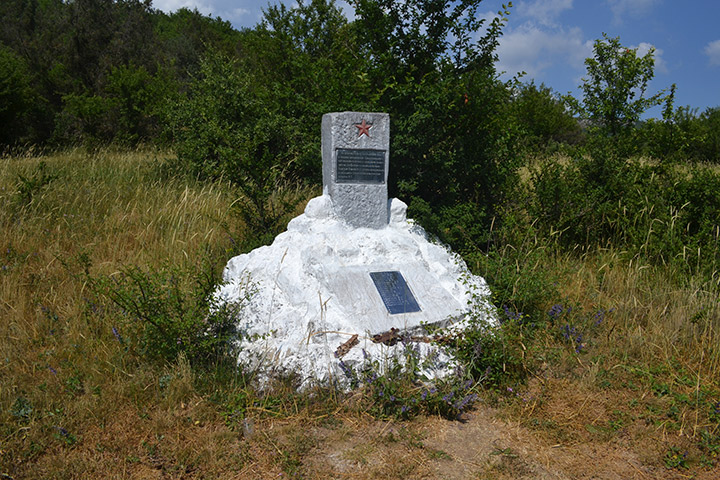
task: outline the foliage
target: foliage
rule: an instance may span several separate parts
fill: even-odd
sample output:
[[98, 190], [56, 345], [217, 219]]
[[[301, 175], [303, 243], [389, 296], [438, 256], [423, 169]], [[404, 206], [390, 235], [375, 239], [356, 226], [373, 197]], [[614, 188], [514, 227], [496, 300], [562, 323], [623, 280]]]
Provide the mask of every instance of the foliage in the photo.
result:
[[16, 186], [17, 187], [16, 198], [16, 203], [23, 207], [28, 206], [32, 203], [35, 196], [42, 191], [45, 187], [58, 178], [58, 174], [49, 172], [46, 162], [41, 161], [29, 175], [18, 174]]
[[653, 157], [668, 161], [681, 162], [693, 161], [718, 163], [720, 159], [720, 118], [720, 108], [709, 108], [700, 115], [697, 110], [687, 106], [675, 108], [671, 104], [666, 107], [662, 122], [652, 118], [639, 127], [639, 134], [643, 141], [645, 153]]
[[87, 280], [97, 294], [112, 301], [127, 320], [126, 325], [112, 325], [112, 332], [116, 340], [137, 349], [139, 353], [151, 359], [174, 361], [181, 352], [195, 365], [221, 363], [227, 361], [234, 362], [234, 355], [238, 338], [242, 333], [237, 330], [237, 316], [243, 305], [217, 302], [212, 297], [217, 285], [212, 265], [207, 261], [185, 271], [178, 268], [154, 269], [144, 270], [134, 266], [125, 267], [118, 274], [111, 276], [88, 276]]
[[663, 102], [664, 91], [645, 97], [648, 84], [654, 75], [654, 49], [642, 56], [638, 56], [638, 48], [633, 49], [622, 46], [618, 37], [612, 39], [603, 33], [603, 39], [595, 40], [593, 47], [593, 57], [586, 59], [587, 75], [582, 84], [583, 97], [582, 104], [569, 96], [565, 98], [576, 112], [592, 121], [594, 126], [600, 130], [601, 135], [612, 139], [606, 147], [616, 146], [623, 153], [632, 149], [629, 137], [642, 114], [650, 108]]
[[371, 62], [367, 75], [373, 108], [390, 113], [393, 120], [391, 144], [394, 165], [390, 173], [391, 194], [408, 199], [410, 215], [416, 217], [434, 233], [460, 251], [469, 250], [469, 236], [487, 231], [495, 209], [506, 197], [515, 181], [518, 165], [514, 147], [518, 128], [508, 113], [510, 95], [506, 86], [498, 81], [494, 67], [495, 51], [508, 11], [505, 7], [498, 17], [487, 23], [475, 15], [479, 2], [473, 1], [449, 5], [444, 1], [374, 2], [361, 0], [354, 3], [357, 17], [354, 25], [362, 33], [361, 54]]
[[12, 66], [0, 60], [0, 68], [12, 68], [13, 72], [3, 72], [23, 94], [14, 96], [15, 108], [21, 108], [24, 129], [3, 129], [10, 137], [0, 139], [1, 144], [13, 144], [19, 141], [67, 144], [108, 142], [135, 143], [157, 140], [159, 134], [154, 124], [155, 106], [164, 102], [170, 90], [177, 93], [188, 79], [188, 72], [194, 71], [207, 45], [213, 45], [225, 52], [236, 52], [234, 47], [240, 34], [227, 23], [184, 9], [169, 15], [153, 9], [149, 1], [131, 0], [79, 0], [71, 2], [57, 0], [41, 1], [10, 0], [0, 3], [0, 16], [14, 21], [4, 22], [0, 34], [4, 60], [8, 51], [17, 59]]
[[240, 212], [249, 228], [263, 235], [263, 241], [271, 238], [284, 226], [279, 223], [283, 215], [295, 205], [282, 203], [278, 206], [271, 202], [271, 197], [280, 186], [291, 178], [291, 166], [297, 157], [294, 123], [285, 117], [272, 100], [272, 91], [252, 84], [246, 71], [238, 63], [220, 53], [213, 52], [202, 60], [198, 74], [190, 85], [188, 93], [168, 108], [168, 126], [177, 153], [176, 170], [206, 180], [224, 178], [240, 191]]
[[[537, 226], [545, 232], [561, 232], [560, 240], [568, 249], [579, 245], [612, 246], [628, 249], [631, 255], [641, 254], [650, 261], [661, 264], [673, 263], [684, 270], [712, 275], [717, 266], [718, 242], [717, 234], [720, 199], [718, 192], [720, 176], [711, 169], [704, 167], [694, 168], [689, 175], [680, 175], [672, 168], [635, 161], [621, 161], [611, 155], [601, 157], [599, 152], [593, 159], [581, 157], [566, 165], [551, 161], [537, 168], [533, 174], [533, 188], [528, 206], [531, 217], [537, 219]], [[687, 261], [686, 251], [696, 252], [700, 256], [695, 263]]]
[[21, 139], [28, 133], [26, 126], [29, 120], [29, 114], [35, 100], [31, 84], [30, 72], [25, 62], [10, 49], [0, 43], [0, 145], [12, 143]]
[[537, 148], [546, 149], [553, 145], [564, 143], [573, 144], [579, 143], [582, 138], [580, 126], [576, 119], [571, 115], [563, 101], [548, 87], [543, 84], [538, 86], [533, 82], [516, 87], [512, 102], [512, 112], [523, 129], [523, 141], [535, 152]]
[[438, 351], [428, 354], [428, 350], [423, 360], [420, 350], [420, 346], [409, 338], [402, 338], [404, 352], [381, 363], [366, 357], [363, 363], [358, 366], [349, 365], [339, 359], [339, 365], [351, 387], [356, 388], [361, 387], [364, 394], [365, 409], [374, 415], [383, 418], [408, 419], [422, 414], [438, 415], [450, 419], [459, 419], [463, 412], [472, 406], [477, 399], [476, 387], [481, 385], [458, 370], [449, 379], [430, 381], [424, 372], [426, 368], [438, 369], [442, 362]]
[[158, 118], [167, 100], [173, 96], [172, 91], [176, 87], [165, 71], [159, 70], [152, 76], [143, 66], [137, 67], [131, 64], [111, 68], [107, 75], [105, 86], [99, 94], [92, 94], [87, 90], [79, 94], [73, 93], [63, 96], [63, 110], [56, 118], [56, 122], [54, 136], [55, 140], [66, 144], [79, 143], [88, 145], [113, 143], [131, 145], [155, 139], [159, 136]]
[[318, 153], [320, 149], [319, 122], [323, 114], [334, 111], [366, 109], [366, 83], [367, 60], [357, 53], [360, 33], [353, 28], [335, 1], [311, 0], [289, 8], [282, 4], [268, 6], [259, 25], [243, 35], [241, 60], [253, 83], [260, 88], [272, 87], [272, 96], [266, 99], [286, 117], [293, 130], [293, 149], [297, 152], [293, 167], [299, 177], [317, 184], [321, 183], [321, 170], [318, 165]]

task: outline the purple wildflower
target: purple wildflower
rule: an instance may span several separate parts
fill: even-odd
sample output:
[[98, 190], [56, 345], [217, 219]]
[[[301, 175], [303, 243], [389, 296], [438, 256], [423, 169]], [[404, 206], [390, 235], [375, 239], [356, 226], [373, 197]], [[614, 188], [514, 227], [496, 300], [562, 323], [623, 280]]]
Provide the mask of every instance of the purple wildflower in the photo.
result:
[[548, 314], [553, 320], [555, 319], [563, 313], [563, 309], [562, 305], [558, 304], [554, 304], [551, 308], [548, 313]]
[[597, 326], [604, 321], [605, 313], [604, 309], [599, 309], [597, 313], [595, 314], [594, 318], [595, 320], [594, 325]]

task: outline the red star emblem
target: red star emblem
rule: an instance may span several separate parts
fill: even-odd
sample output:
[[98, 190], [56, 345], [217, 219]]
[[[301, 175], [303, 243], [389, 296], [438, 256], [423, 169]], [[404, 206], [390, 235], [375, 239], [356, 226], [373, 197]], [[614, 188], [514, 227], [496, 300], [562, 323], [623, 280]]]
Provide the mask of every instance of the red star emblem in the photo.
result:
[[355, 127], [358, 128], [358, 137], [365, 135], [369, 137], [369, 130], [372, 126], [372, 124], [367, 124], [365, 120], [363, 119], [361, 124], [356, 124]]

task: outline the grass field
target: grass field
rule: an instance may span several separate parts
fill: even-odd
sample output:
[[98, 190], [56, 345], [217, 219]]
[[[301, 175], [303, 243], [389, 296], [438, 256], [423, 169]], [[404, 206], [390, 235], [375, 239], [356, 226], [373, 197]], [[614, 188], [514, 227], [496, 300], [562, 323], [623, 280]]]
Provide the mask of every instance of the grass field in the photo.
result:
[[[553, 240], [527, 236], [518, 244], [505, 246], [491, 265], [479, 257], [469, 260], [471, 267], [490, 276], [514, 275], [517, 289], [533, 289], [532, 282], [551, 281], [556, 292], [544, 305], [552, 320], [543, 331], [508, 330], [504, 338], [524, 372], [524, 380], [474, 387], [482, 400], [459, 422], [426, 415], [404, 420], [371, 414], [374, 400], [361, 389], [347, 394], [321, 387], [301, 394], [292, 390], [290, 379], [279, 379], [274, 389], [256, 391], [242, 374], [219, 364], [196, 365], [182, 353], [168, 361], [143, 351], [139, 323], [98, 289], [94, 279], [114, 282], [134, 267], [154, 278], [177, 275], [180, 291], [192, 288], [193, 272], [208, 271], [214, 278], [249, 236], [234, 209], [236, 194], [226, 182], [204, 183], [170, 177], [161, 166], [170, 154], [151, 151], [89, 153], [79, 150], [38, 157], [0, 158], [0, 478], [488, 478], [720, 478], [720, 290], [716, 278], [685, 277], [672, 266], [653, 265], [610, 248], [567, 252], [553, 247]], [[317, 192], [300, 187], [282, 194], [308, 199]], [[686, 262], [696, 261], [688, 250]]]

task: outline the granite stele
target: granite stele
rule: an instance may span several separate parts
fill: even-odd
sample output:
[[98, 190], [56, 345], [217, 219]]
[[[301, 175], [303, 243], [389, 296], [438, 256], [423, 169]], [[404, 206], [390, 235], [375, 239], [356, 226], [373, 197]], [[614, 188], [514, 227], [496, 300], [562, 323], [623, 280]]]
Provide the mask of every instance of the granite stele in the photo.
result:
[[397, 342], [401, 338], [414, 337], [416, 352], [435, 360], [427, 362], [426, 375], [439, 376], [452, 369], [452, 359], [425, 341], [423, 329], [427, 324], [462, 329], [470, 310], [476, 320], [491, 322], [487, 285], [482, 278], [471, 275], [462, 259], [444, 246], [429, 241], [423, 229], [406, 218], [406, 204], [396, 199], [388, 200], [387, 182], [390, 159], [390, 117], [383, 113], [342, 112], [325, 114], [322, 119], [323, 196], [310, 199], [303, 214], [290, 221], [286, 232], [278, 235], [272, 244], [231, 259], [224, 270], [224, 284], [216, 293], [218, 301], [240, 304], [239, 325], [244, 335], [239, 361], [247, 367], [260, 369], [263, 378], [279, 370], [297, 373], [302, 380], [343, 380], [343, 369], [373, 359], [381, 364], [390, 357], [401, 354], [408, 342]]

